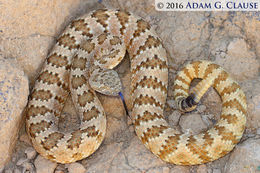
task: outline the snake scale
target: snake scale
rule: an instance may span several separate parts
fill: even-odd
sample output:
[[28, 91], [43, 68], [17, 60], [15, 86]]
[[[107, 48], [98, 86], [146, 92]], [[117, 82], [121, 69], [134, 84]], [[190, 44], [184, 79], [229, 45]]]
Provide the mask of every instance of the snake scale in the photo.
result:
[[[222, 100], [222, 111], [219, 121], [210, 129], [197, 135], [183, 134], [170, 127], [164, 119], [163, 112], [167, 94], [168, 78], [167, 56], [160, 40], [149, 24], [142, 19], [127, 12], [116, 10], [101, 9], [82, 16], [71, 22], [62, 34], [58, 37], [57, 42], [49, 54], [37, 79], [28, 104], [26, 120], [26, 129], [34, 147], [41, 155], [50, 160], [62, 163], [68, 163], [83, 159], [93, 153], [101, 144], [106, 132], [106, 120], [104, 111], [100, 102], [88, 81], [95, 71], [109, 70], [114, 68], [123, 59], [126, 49], [129, 53], [131, 65], [131, 82], [132, 110], [131, 114], [137, 136], [149, 150], [164, 161], [180, 165], [190, 165], [206, 163], [217, 159], [229, 153], [239, 141], [245, 128], [247, 107], [245, 95], [236, 82], [231, 79], [227, 73], [219, 66], [207, 61], [196, 61], [187, 65], [177, 74], [174, 86], [174, 97], [181, 111], [190, 111], [194, 109], [202, 96], [212, 85], [219, 94]], [[78, 129], [68, 132], [64, 132], [59, 129], [57, 124], [66, 99], [70, 92], [75, 106], [80, 117], [81, 123]], [[196, 78], [203, 79], [189, 92], [191, 81]]]

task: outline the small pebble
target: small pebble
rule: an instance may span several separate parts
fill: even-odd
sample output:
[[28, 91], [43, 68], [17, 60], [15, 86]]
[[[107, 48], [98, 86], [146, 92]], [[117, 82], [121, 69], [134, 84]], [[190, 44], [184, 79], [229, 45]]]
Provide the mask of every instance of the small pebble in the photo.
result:
[[168, 120], [169, 120], [169, 124], [174, 126], [178, 124], [181, 114], [179, 111], [173, 111], [173, 113], [169, 115]]
[[205, 116], [212, 120], [213, 118], [214, 120], [214, 115], [212, 114], [205, 114], [207, 115], [203, 115]]
[[202, 115], [201, 117], [203, 121], [208, 127], [214, 124], [212, 123], [214, 122], [212, 122], [210, 117], [207, 115]]
[[258, 136], [259, 134], [260, 136], [260, 128], [258, 128], [256, 132]]
[[32, 159], [34, 159], [37, 153], [33, 147], [30, 147], [26, 148], [25, 152], [27, 156], [27, 158], [31, 160]]
[[197, 169], [197, 173], [208, 173], [208, 170], [206, 165], [199, 165]]
[[66, 173], [62, 170], [55, 170], [55, 173]]
[[206, 106], [204, 105], [200, 105], [196, 108], [199, 113], [203, 113], [206, 109]]
[[56, 167], [55, 172], [56, 173], [63, 173], [67, 172], [65, 166], [65, 164], [60, 164]]
[[20, 141], [25, 143], [31, 145], [31, 142], [28, 135], [25, 133], [26, 134], [22, 134], [19, 139]]
[[53, 173], [56, 167], [57, 167], [57, 163], [55, 162], [53, 162], [44, 158], [40, 155], [38, 155], [34, 162], [34, 163], [36, 170], [37, 173]]
[[14, 171], [14, 173], [22, 173], [17, 167]]
[[5, 173], [13, 173], [12, 169], [8, 169], [3, 172]]
[[17, 155], [13, 155], [11, 160], [13, 161], [11, 162], [16, 162], [17, 157], [15, 156]]
[[162, 173], [169, 173], [170, 172], [170, 168], [166, 167], [163, 167]]
[[177, 107], [175, 100], [168, 100], [167, 102], [170, 107], [176, 109], [178, 109], [178, 105]]
[[221, 173], [221, 170], [219, 169], [213, 169], [213, 172], [211, 173]]
[[16, 165], [18, 166], [22, 166], [25, 162], [28, 162], [28, 159], [26, 158], [21, 158], [17, 161]]
[[72, 163], [67, 165], [69, 173], [85, 173], [86, 171], [85, 167], [81, 164], [76, 162], [74, 163]]
[[181, 116], [179, 123], [179, 124], [182, 129], [182, 131], [188, 134], [190, 134], [189, 132], [191, 132], [191, 134], [196, 134], [200, 133], [202, 131], [207, 129], [207, 124], [205, 124], [200, 115], [201, 114], [194, 113], [190, 113], [183, 116]]
[[34, 169], [34, 165], [32, 163], [26, 162], [22, 165], [23, 167], [23, 172], [26, 172], [27, 171], [31, 173], [35, 172]]

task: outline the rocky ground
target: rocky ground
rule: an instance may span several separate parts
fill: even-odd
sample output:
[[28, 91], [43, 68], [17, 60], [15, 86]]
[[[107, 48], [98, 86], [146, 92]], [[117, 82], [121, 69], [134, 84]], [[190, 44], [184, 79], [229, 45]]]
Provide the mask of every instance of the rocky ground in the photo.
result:
[[[260, 63], [260, 12], [157, 12], [154, 8], [154, 1], [122, 0], [91, 0], [87, 1], [79, 0], [54, 1], [50, 0], [39, 1], [23, 0], [18, 1], [12, 0], [0, 0], [0, 137], [0, 173], [68, 173], [94, 173], [111, 172], [182, 173], [247, 173], [260, 172], [260, 75], [259, 71]], [[62, 29], [71, 21], [81, 14], [103, 7], [110, 8], [117, 8], [130, 11], [142, 17], [152, 25], [162, 40], [168, 53], [169, 65], [169, 83], [168, 98], [165, 110], [165, 116], [171, 126], [176, 126], [184, 132], [197, 133], [208, 128], [218, 120], [218, 116], [221, 110], [221, 100], [215, 91], [211, 89], [207, 92], [197, 110], [184, 116], [177, 110], [173, 98], [172, 83], [177, 70], [185, 63], [189, 61], [201, 59], [211, 60], [223, 66], [239, 83], [246, 94], [248, 102], [248, 115], [245, 133], [241, 141], [231, 153], [216, 161], [207, 164], [196, 166], [177, 166], [163, 162], [146, 149], [135, 134], [130, 120], [126, 115], [120, 99], [98, 95], [107, 113], [108, 124], [106, 137], [100, 148], [90, 157], [78, 162], [64, 165], [51, 162], [38, 155], [32, 146], [25, 131], [23, 110], [27, 102], [27, 98], [41, 65]], [[69, 99], [64, 109], [64, 117], [60, 123], [60, 128], [69, 128], [79, 124], [72, 103]], [[129, 88], [129, 60], [127, 56], [121, 66], [116, 69], [122, 78], [127, 105], [130, 107]]]

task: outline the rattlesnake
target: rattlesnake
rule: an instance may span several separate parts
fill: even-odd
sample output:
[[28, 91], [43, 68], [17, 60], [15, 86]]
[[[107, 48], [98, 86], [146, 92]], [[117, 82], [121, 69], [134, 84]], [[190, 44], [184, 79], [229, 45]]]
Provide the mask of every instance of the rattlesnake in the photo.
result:
[[[245, 95], [237, 83], [233, 81], [225, 71], [217, 65], [207, 61], [198, 61], [190, 63], [179, 72], [174, 83], [174, 97], [181, 110], [188, 111], [194, 109], [202, 96], [210, 86], [214, 87], [222, 98], [222, 113], [220, 119], [211, 129], [196, 135], [183, 134], [169, 127], [163, 116], [163, 111], [166, 100], [168, 80], [168, 66], [166, 52], [159, 38], [147, 22], [129, 13], [118, 10], [111, 10], [101, 9], [85, 15], [73, 21], [58, 38], [56, 43], [45, 62], [33, 89], [27, 110], [26, 123], [26, 128], [33, 145], [38, 152], [47, 159], [62, 163], [70, 163], [85, 158], [94, 152], [100, 145], [105, 136], [106, 126], [106, 120], [104, 111], [94, 91], [88, 84], [88, 80], [92, 77], [92, 83], [98, 76], [97, 71], [105, 71], [113, 75], [113, 71], [109, 70], [116, 66], [122, 59], [127, 49], [131, 63], [131, 92], [133, 104], [131, 115], [136, 133], [144, 145], [156, 155], [165, 161], [182, 165], [191, 165], [204, 163], [218, 159], [228, 153], [239, 142], [245, 128], [247, 105]], [[70, 132], [63, 132], [58, 129], [57, 123], [65, 101], [70, 91], [81, 120], [80, 128]], [[194, 78], [204, 79], [189, 93], [189, 85]]]

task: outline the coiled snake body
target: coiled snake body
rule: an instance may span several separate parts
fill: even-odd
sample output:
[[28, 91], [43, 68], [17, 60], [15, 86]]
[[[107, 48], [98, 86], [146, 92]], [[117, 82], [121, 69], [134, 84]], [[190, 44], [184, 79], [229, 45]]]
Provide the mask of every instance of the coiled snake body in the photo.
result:
[[[110, 69], [116, 66], [123, 58], [126, 49], [130, 55], [131, 67], [131, 91], [133, 103], [132, 116], [136, 132], [142, 143], [156, 155], [165, 161], [182, 165], [191, 165], [204, 163], [218, 159], [231, 151], [242, 136], [246, 120], [245, 116], [247, 108], [245, 95], [237, 83], [232, 80], [224, 70], [217, 65], [207, 61], [197, 61], [187, 65], [176, 77], [174, 85], [174, 96], [181, 110], [188, 111], [194, 109], [202, 96], [210, 86], [214, 87], [222, 98], [222, 113], [219, 121], [210, 129], [197, 135], [182, 134], [169, 127], [163, 116], [163, 111], [167, 95], [168, 73], [166, 52], [156, 34], [144, 20], [129, 13], [116, 10], [105, 10], [101, 9], [83, 16], [73, 21], [60, 36], [45, 62], [33, 89], [27, 110], [26, 125], [27, 131], [35, 149], [44, 157], [57, 162], [66, 163], [77, 161], [90, 155], [99, 147], [104, 137], [106, 129], [106, 120], [104, 111], [94, 91], [88, 82], [92, 77], [93, 82], [98, 76], [98, 72], [113, 73]], [[58, 129], [57, 124], [62, 108], [70, 91], [81, 121], [80, 127], [76, 130], [69, 132], [63, 132]], [[194, 77], [203, 79], [189, 94], [189, 86]], [[103, 84], [101, 88], [107, 88]]]

